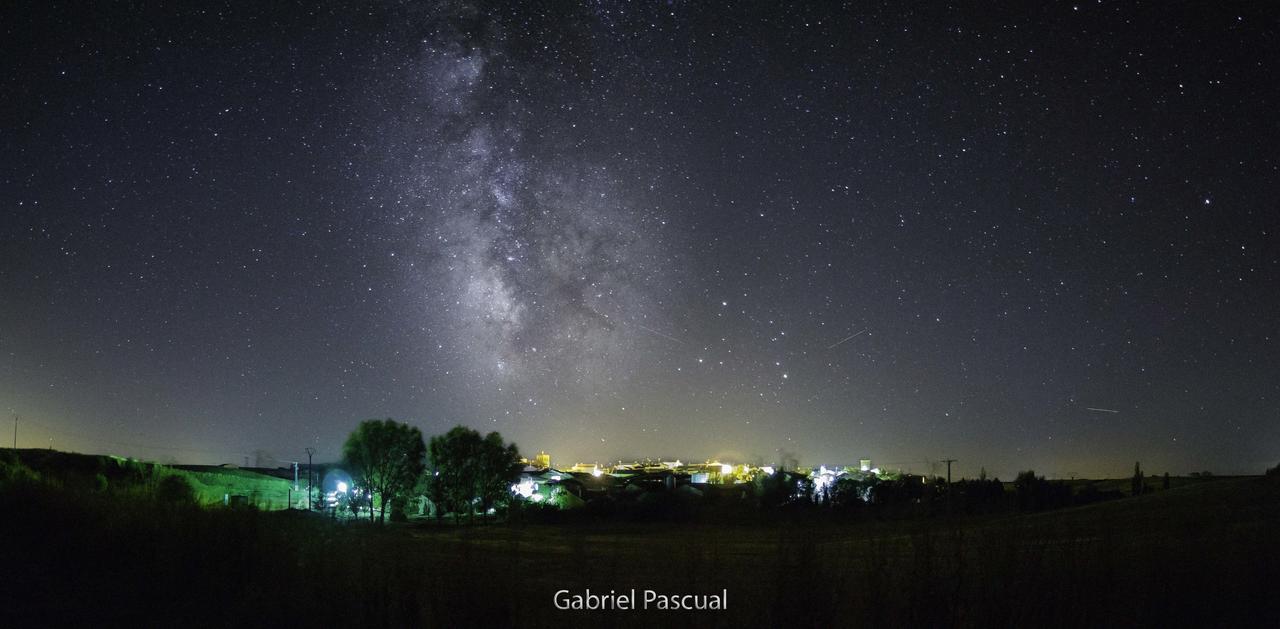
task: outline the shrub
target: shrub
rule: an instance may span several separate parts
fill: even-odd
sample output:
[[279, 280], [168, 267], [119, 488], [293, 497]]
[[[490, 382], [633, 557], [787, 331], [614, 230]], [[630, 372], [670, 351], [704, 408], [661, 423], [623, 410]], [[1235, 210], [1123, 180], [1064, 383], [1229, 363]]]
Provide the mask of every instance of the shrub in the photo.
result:
[[0, 456], [0, 485], [14, 485], [34, 483], [40, 480], [40, 475], [29, 467], [20, 461], [17, 456], [10, 455], [8, 456]]
[[392, 522], [407, 522], [408, 519], [405, 507], [406, 499], [402, 497], [398, 497], [390, 501], [391, 512], [389, 517]]
[[169, 475], [162, 478], [155, 488], [155, 496], [159, 501], [172, 504], [190, 504], [195, 502], [195, 492], [186, 479], [177, 475]]

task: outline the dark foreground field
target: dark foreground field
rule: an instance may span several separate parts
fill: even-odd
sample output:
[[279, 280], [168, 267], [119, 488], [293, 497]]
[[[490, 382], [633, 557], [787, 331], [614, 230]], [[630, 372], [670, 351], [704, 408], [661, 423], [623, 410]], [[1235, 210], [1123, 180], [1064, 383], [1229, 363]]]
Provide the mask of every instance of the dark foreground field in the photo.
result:
[[[1147, 496], [1042, 514], [884, 521], [802, 517], [751, 523], [707, 522], [624, 523], [584, 520], [561, 524], [460, 526], [423, 523], [382, 527], [336, 523], [301, 513], [214, 509], [158, 500], [147, 493], [88, 490], [52, 483], [8, 479], [0, 496], [0, 593], [5, 627], [86, 624], [161, 626], [575, 626], [605, 621], [626, 626], [866, 626], [1280, 626], [1280, 481], [1259, 477], [1197, 484]], [[603, 592], [636, 588], [678, 593], [729, 592], [727, 612], [558, 612], [552, 605], [555, 590]]]

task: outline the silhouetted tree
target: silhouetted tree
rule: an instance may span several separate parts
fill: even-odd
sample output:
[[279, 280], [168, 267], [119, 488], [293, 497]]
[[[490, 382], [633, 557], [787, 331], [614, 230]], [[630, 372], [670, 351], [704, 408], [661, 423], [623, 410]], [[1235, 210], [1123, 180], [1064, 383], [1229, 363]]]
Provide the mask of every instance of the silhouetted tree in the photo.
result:
[[481, 513], [488, 513], [489, 509], [503, 503], [509, 496], [509, 490], [513, 479], [518, 476], [521, 467], [519, 463], [520, 455], [515, 443], [506, 444], [499, 432], [490, 432], [485, 436], [480, 455], [482, 460], [478, 470], [477, 494], [480, 500]]
[[861, 480], [849, 477], [843, 477], [834, 482], [828, 491], [830, 498], [830, 505], [835, 508], [847, 510], [859, 510], [865, 506], [864, 496], [869, 495], [869, 490], [873, 480], [874, 476], [867, 480]]
[[1036, 492], [1038, 479], [1032, 469], [1019, 473], [1015, 480], [1014, 485], [1016, 499], [1019, 510], [1028, 511], [1035, 510], [1038, 508]]
[[1037, 477], [1032, 470], [1019, 473], [1015, 481], [1015, 497], [1019, 509], [1025, 511], [1036, 511], [1053, 508], [1069, 506], [1071, 497], [1070, 488], [1062, 482], [1054, 482], [1048, 481], [1043, 477]]
[[477, 431], [461, 426], [457, 426], [443, 435], [433, 436], [430, 441], [430, 457], [433, 470], [430, 479], [430, 495], [437, 504], [447, 504], [455, 514], [465, 511], [472, 517], [477, 504], [484, 513], [506, 496], [512, 481], [519, 472], [519, 453], [516, 444], [506, 444], [499, 433], [492, 432], [482, 437]]
[[924, 500], [927, 491], [933, 491], [918, 477], [904, 477], [894, 480], [882, 481], [871, 487], [870, 496], [870, 502], [878, 510], [906, 514], [916, 509], [916, 505]]
[[390, 419], [364, 421], [351, 433], [343, 447], [343, 453], [346, 464], [352, 472], [359, 487], [369, 491], [370, 519], [374, 518], [372, 498], [375, 493], [381, 500], [380, 520], [385, 522], [387, 505], [412, 487], [424, 471], [425, 446], [420, 429]]
[[1166, 490], [1170, 489], [1170, 477], [1168, 472], [1164, 472], [1162, 479], [1162, 490]]
[[1134, 473], [1131, 482], [1131, 495], [1136, 496], [1141, 495], [1144, 491], [1144, 477], [1139, 462], [1135, 462]]
[[774, 474], [760, 476], [756, 480], [756, 490], [760, 507], [766, 509], [775, 508], [792, 501], [795, 491], [795, 486], [788, 473], [779, 468]]

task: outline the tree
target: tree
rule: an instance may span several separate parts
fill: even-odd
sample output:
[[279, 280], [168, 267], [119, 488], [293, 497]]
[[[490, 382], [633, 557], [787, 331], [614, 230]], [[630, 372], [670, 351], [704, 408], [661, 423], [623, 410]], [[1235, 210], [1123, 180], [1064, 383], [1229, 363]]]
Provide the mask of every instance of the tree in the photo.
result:
[[1136, 496], [1141, 495], [1144, 491], [1144, 477], [1139, 462], [1135, 462], [1134, 470], [1134, 474], [1131, 481], [1131, 495]]
[[787, 473], [783, 469], [778, 469], [772, 474], [756, 476], [754, 483], [760, 506], [765, 509], [771, 509], [779, 507], [789, 502], [794, 492], [794, 485], [790, 484]]
[[505, 444], [499, 432], [490, 432], [485, 436], [481, 456], [483, 462], [477, 471], [478, 494], [482, 513], [488, 513], [489, 509], [507, 497], [513, 478], [517, 476], [520, 470], [520, 455], [515, 444]]
[[1070, 487], [1059, 481], [1048, 481], [1042, 476], [1037, 476], [1032, 469], [1018, 474], [1014, 483], [1015, 499], [1019, 510], [1026, 511], [1037, 511], [1068, 506], [1071, 501]]
[[432, 469], [430, 493], [434, 500], [438, 499], [457, 515], [465, 511], [471, 517], [478, 505], [484, 514], [506, 495], [513, 480], [519, 472], [519, 453], [516, 444], [506, 444], [499, 433], [493, 431], [482, 437], [477, 431], [461, 426], [456, 426], [445, 434], [431, 437], [429, 449]]
[[413, 487], [423, 472], [426, 449], [420, 429], [389, 419], [383, 420], [368, 420], [361, 423], [349, 436], [343, 447], [344, 460], [360, 488], [369, 492], [370, 517], [372, 522], [374, 515], [372, 499], [374, 494], [379, 496], [381, 503], [380, 521], [385, 522], [387, 505]]

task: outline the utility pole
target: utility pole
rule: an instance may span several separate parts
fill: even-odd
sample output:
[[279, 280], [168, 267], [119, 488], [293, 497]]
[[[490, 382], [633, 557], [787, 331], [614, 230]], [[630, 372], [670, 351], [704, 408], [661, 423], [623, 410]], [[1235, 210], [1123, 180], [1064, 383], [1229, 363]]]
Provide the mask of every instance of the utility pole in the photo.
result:
[[16, 452], [17, 446], [18, 426], [20, 415], [15, 413], [14, 418], [14, 429], [13, 444], [13, 448]]
[[951, 463], [958, 461], [954, 459], [943, 459], [942, 462], [946, 463], [947, 467], [947, 481], [948, 487], [950, 487], [951, 481]]
[[315, 451], [314, 447], [306, 447], [305, 450], [308, 456], [308, 511], [313, 510], [312, 497], [312, 457]]
[[952, 502], [951, 495], [952, 497], [951, 478], [951, 464], [957, 461], [954, 459], [944, 459], [941, 461], [947, 464], [947, 488], [946, 501], [948, 514], [950, 514], [952, 510]]

